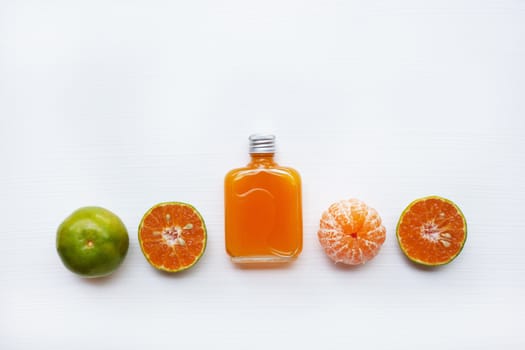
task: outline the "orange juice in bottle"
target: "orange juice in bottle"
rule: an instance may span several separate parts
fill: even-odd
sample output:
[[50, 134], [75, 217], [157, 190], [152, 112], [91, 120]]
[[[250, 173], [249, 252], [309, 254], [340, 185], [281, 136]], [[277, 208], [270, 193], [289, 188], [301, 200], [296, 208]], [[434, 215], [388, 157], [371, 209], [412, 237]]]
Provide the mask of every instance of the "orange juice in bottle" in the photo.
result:
[[232, 170], [225, 176], [225, 238], [226, 250], [234, 263], [261, 263], [286, 262], [294, 260], [300, 253], [302, 249], [302, 219], [301, 180], [298, 172], [291, 168], [278, 165], [274, 160], [275, 146], [275, 135], [253, 135], [249, 137], [251, 161], [244, 167]]

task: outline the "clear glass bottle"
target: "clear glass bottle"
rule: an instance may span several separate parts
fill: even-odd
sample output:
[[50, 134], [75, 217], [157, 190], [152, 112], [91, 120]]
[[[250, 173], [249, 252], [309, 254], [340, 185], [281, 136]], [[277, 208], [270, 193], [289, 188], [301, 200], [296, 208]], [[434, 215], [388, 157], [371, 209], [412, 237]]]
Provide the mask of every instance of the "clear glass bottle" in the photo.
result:
[[244, 167], [232, 170], [226, 175], [224, 188], [225, 194], [225, 238], [226, 250], [234, 263], [256, 263], [287, 262], [295, 259], [300, 253], [302, 249], [302, 214], [301, 181], [299, 173], [294, 169], [278, 165], [274, 160], [275, 146], [275, 135], [252, 135], [249, 137], [251, 161]]

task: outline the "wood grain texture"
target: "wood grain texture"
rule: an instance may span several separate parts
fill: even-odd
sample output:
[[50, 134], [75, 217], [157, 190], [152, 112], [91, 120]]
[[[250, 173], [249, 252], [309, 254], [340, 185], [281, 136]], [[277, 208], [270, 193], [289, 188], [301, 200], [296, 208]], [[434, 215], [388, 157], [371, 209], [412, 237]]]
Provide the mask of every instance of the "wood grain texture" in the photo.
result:
[[[432, 1], [423, 3], [405, 0], [396, 2], [320, 1], [218, 2], [200, 1], [185, 4], [139, 1], [128, 3], [94, 1], [80, 5], [67, 2], [6, 1], [0, 4], [0, 208], [0, 350], [45, 348], [64, 349], [122, 348], [133, 349], [160, 347], [210, 348], [228, 346], [233, 349], [293, 348], [440, 349], [522, 349], [525, 344], [525, 268], [523, 263], [525, 192], [525, 99], [525, 5], [519, 1]], [[299, 259], [289, 267], [272, 269], [241, 269], [230, 263], [224, 250], [222, 179], [228, 170], [247, 163], [247, 135], [267, 131], [277, 134], [278, 162], [299, 169], [303, 180], [304, 249]], [[130, 230], [130, 252], [121, 268], [112, 277], [96, 280], [81, 280], [64, 269], [55, 250], [55, 231], [60, 222], [77, 207], [97, 204], [117, 213]], [[433, 269], [418, 268], [404, 258], [395, 240], [395, 227], [401, 211], [414, 198], [435, 194], [454, 200], [466, 214], [469, 235], [463, 252], [451, 265]], [[209, 240], [206, 254], [193, 270], [172, 276], [157, 272], [143, 259], [137, 239], [137, 226], [144, 212], [154, 204], [171, 199], [194, 204], [207, 221]], [[320, 215], [333, 201], [357, 196], [378, 210], [387, 229], [387, 239], [377, 258], [354, 269], [335, 265], [324, 255], [316, 236]]]

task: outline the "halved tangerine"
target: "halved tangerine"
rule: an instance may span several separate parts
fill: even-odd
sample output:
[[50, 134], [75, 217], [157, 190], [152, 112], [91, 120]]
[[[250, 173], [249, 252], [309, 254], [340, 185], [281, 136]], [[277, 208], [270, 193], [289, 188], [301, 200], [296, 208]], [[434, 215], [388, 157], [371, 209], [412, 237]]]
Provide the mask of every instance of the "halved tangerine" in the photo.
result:
[[205, 224], [203, 219], [199, 212], [192, 206], [186, 203], [176, 202], [167, 202], [155, 205], [145, 214], [140, 223], [138, 231], [138, 237], [143, 254], [151, 265], [158, 269], [170, 272], [177, 272], [190, 268], [198, 261], [205, 251], [207, 239], [207, 234]]
[[459, 207], [450, 200], [437, 196], [430, 196], [418, 199], [409, 204], [401, 215], [397, 227], [397, 237], [400, 248], [411, 261], [424, 265], [433, 266], [446, 264], [457, 258], [465, 243], [467, 235], [467, 227], [466, 220]]
[[385, 240], [386, 236], [386, 230], [377, 211], [358, 199], [349, 199], [340, 201], [331, 205], [322, 215], [320, 222], [320, 228], [318, 232], [319, 241], [325, 252], [333, 261], [351, 265], [363, 264], [376, 256]]

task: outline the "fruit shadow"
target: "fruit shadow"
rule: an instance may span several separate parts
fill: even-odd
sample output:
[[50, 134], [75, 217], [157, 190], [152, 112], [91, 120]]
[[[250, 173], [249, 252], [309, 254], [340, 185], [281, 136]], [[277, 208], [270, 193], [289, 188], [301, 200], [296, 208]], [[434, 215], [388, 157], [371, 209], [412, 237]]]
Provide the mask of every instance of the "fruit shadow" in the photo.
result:
[[194, 275], [198, 274], [200, 270], [204, 268], [207, 265], [202, 263], [205, 258], [206, 257], [202, 257], [189, 267], [183, 270], [174, 272], [167, 271], [153, 267], [151, 264], [148, 264], [149, 269], [154, 271], [157, 275], [163, 278], [180, 279], [185, 278], [189, 275]]
[[180, 271], [176, 272], [170, 272], [162, 270], [157, 269], [152, 267], [151, 268], [157, 275], [162, 277], [165, 278], [177, 279], [184, 278], [191, 272], [193, 274], [197, 272], [196, 269], [197, 271], [196, 265], [185, 270]]
[[114, 283], [118, 283], [117, 281], [123, 278], [129, 271], [132, 267], [125, 260], [114, 272], [108, 275], [100, 277], [91, 277], [93, 278], [85, 277], [81, 280], [86, 284], [94, 286], [99, 286], [99, 287], [108, 285]]
[[326, 255], [324, 253], [322, 258], [331, 269], [335, 271], [363, 271], [374, 266], [374, 264], [381, 264], [378, 259], [373, 259], [362, 264], [354, 265], [348, 265], [341, 262], [335, 262]]
[[405, 265], [412, 269], [417, 271], [421, 271], [425, 273], [437, 273], [441, 271], [445, 270], [448, 264], [443, 265], [431, 266], [416, 263], [411, 260], [402, 253], [399, 253], [400, 258], [402, 259]]
[[104, 286], [108, 285], [112, 283], [118, 283], [114, 281], [117, 280], [121, 277], [122, 273], [122, 269], [118, 269], [118, 270], [109, 275], [100, 277], [82, 278], [81, 279], [83, 282], [89, 285], [96, 286]]
[[349, 265], [342, 263], [334, 263], [329, 257], [325, 256], [324, 258], [329, 265], [330, 265], [332, 269], [339, 271], [358, 271], [367, 268], [367, 266], [371, 265], [371, 263], [355, 265]]

